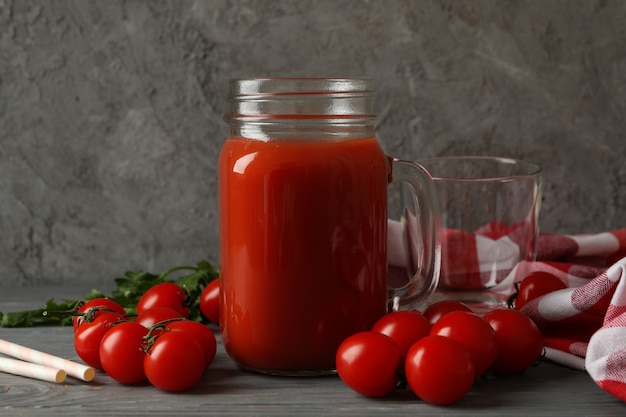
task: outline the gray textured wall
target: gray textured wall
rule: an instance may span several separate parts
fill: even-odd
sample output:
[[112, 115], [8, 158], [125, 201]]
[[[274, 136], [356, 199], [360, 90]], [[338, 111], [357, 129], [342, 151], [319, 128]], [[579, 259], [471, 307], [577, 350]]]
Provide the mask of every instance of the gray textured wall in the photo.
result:
[[490, 154], [534, 160], [544, 166], [545, 192], [541, 222], [542, 230], [563, 233], [591, 232], [626, 226], [626, 2], [619, 0], [454, 1], [340, 0], [246, 1], [0, 0], [0, 285], [32, 285], [82, 282], [98, 286], [129, 269], [147, 268], [156, 272], [174, 265], [196, 262], [204, 257], [217, 262], [216, 160], [227, 129], [222, 120], [228, 78], [258, 76], [369, 76], [377, 82], [379, 93], [379, 138], [387, 153], [409, 158], [459, 154]]

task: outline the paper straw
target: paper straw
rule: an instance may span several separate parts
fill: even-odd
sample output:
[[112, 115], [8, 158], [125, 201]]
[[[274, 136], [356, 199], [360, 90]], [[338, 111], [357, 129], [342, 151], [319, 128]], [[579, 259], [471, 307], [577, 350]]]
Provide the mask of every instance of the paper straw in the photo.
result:
[[66, 380], [66, 373], [65, 371], [41, 365], [8, 358], [0, 357], [0, 371], [45, 381], [60, 383]]
[[58, 357], [4, 340], [0, 338], [0, 353], [7, 355], [26, 361], [52, 368], [63, 370], [66, 374], [88, 382], [95, 378], [95, 369], [91, 367], [74, 362]]

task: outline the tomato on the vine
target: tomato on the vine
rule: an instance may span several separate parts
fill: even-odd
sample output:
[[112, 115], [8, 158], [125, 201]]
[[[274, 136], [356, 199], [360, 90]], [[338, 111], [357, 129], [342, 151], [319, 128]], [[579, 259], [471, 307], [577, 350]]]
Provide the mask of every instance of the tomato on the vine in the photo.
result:
[[478, 315], [474, 313], [463, 311], [453, 311], [443, 316], [432, 326], [430, 334], [444, 336], [452, 339], [467, 349], [471, 356], [474, 363], [474, 367], [477, 378], [490, 367], [495, 360], [498, 354], [498, 344], [495, 332], [488, 322]]
[[187, 332], [195, 336], [200, 344], [204, 353], [205, 368], [208, 368], [212, 363], [216, 355], [217, 345], [216, 337], [211, 329], [201, 323], [189, 320], [177, 320], [166, 323], [165, 326], [172, 331], [176, 331]]
[[84, 321], [86, 317], [92, 321], [95, 317], [95, 316], [104, 312], [115, 312], [125, 316], [126, 312], [125, 309], [117, 302], [111, 299], [103, 297], [99, 297], [87, 301], [80, 306], [76, 312], [73, 319], [73, 327], [75, 331], [80, 324]]
[[351, 335], [342, 342], [336, 353], [336, 367], [338, 375], [345, 384], [359, 394], [369, 397], [382, 397], [391, 393], [396, 387], [399, 381], [397, 372], [403, 362], [400, 349], [390, 337], [384, 334], [373, 331], [365, 331]]
[[475, 370], [471, 355], [462, 345], [449, 338], [436, 335], [431, 335], [421, 339], [412, 346], [408, 353], [405, 363], [405, 373], [408, 385], [415, 394], [425, 401], [438, 405], [445, 405], [453, 403], [461, 399], [471, 390], [475, 377]]
[[180, 312], [166, 307], [153, 307], [138, 314], [134, 321], [146, 327], [150, 327], [155, 324], [166, 320], [175, 319], [181, 319], [186, 318]]
[[125, 317], [113, 312], [104, 312], [96, 317], [93, 321], [81, 323], [74, 335], [74, 346], [77, 353], [82, 360], [88, 365], [97, 369], [102, 370], [102, 366], [100, 358], [100, 345], [103, 338], [108, 331], [116, 324], [127, 320]]
[[165, 307], [179, 312], [182, 317], [188, 318], [189, 316], [188, 297], [186, 291], [178, 285], [172, 282], [164, 282], [155, 285], [148, 289], [140, 298], [136, 308], [137, 314], [141, 314], [146, 311], [156, 307]]
[[492, 371], [497, 374], [511, 374], [520, 372], [529, 367], [539, 359], [543, 351], [543, 339], [540, 331], [533, 321], [527, 316], [522, 313], [515, 310], [505, 309], [498, 309], [485, 314], [484, 318], [494, 330], [499, 347], [499, 352], [494, 362], [491, 367]]
[[220, 312], [220, 295], [219, 278], [216, 278], [208, 284], [203, 290], [200, 296], [199, 303], [199, 309], [206, 319], [214, 323], [219, 324]]
[[134, 384], [147, 380], [143, 368], [143, 362], [145, 354], [142, 349], [142, 345], [143, 337], [148, 334], [148, 329], [140, 324], [130, 321], [117, 324], [106, 333], [102, 339], [99, 350], [100, 360], [102, 365], [102, 369], [113, 379], [118, 382], [124, 384]]
[[527, 275], [520, 283], [514, 298], [514, 305], [516, 310], [520, 310], [525, 305], [529, 302], [548, 293], [567, 288], [566, 284], [560, 279], [557, 276], [545, 271], [536, 271]]
[[205, 370], [204, 353], [201, 346], [193, 335], [180, 331], [167, 331], [159, 334], [148, 348], [144, 360], [144, 371], [149, 382], [156, 387], [164, 391], [177, 392], [186, 390], [194, 386], [201, 378]]
[[405, 357], [409, 349], [416, 341], [429, 334], [431, 326], [427, 319], [419, 311], [395, 311], [387, 314], [382, 317], [373, 325], [372, 330], [386, 335], [393, 339], [400, 349], [402, 357]]
[[432, 325], [444, 315], [453, 311], [463, 311], [472, 312], [471, 308], [466, 304], [460, 301], [456, 300], [442, 300], [431, 305], [427, 307], [423, 314], [424, 316], [430, 323]]

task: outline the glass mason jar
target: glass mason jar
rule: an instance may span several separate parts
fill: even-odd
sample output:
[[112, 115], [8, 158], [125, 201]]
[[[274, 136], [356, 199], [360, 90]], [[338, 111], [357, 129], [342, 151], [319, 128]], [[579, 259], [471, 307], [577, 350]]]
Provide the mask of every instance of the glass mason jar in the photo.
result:
[[[226, 351], [243, 368], [277, 375], [316, 375], [334, 372], [336, 351], [340, 343], [351, 334], [371, 328], [374, 322], [387, 312], [392, 298], [399, 305], [424, 301], [436, 287], [438, 276], [437, 216], [433, 185], [427, 173], [417, 165], [386, 157], [375, 136], [374, 92], [370, 81], [365, 79], [233, 79], [230, 83], [230, 111], [225, 117], [230, 131], [219, 156], [219, 179], [221, 330]], [[419, 269], [408, 285], [400, 289], [390, 289], [387, 280], [387, 185], [395, 177], [410, 183], [421, 213]]]

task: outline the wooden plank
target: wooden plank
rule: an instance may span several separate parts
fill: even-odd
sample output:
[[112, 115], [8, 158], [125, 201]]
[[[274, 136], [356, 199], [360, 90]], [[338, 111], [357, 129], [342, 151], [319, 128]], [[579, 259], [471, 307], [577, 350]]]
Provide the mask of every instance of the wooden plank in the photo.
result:
[[[176, 394], [162, 392], [148, 384], [126, 386], [116, 383], [103, 373], [99, 373], [94, 381], [88, 383], [69, 378], [62, 384], [47, 383], [26, 378], [0, 373], [0, 416], [13, 416], [146, 415], [190, 416], [199, 415], [241, 416], [246, 415], [289, 416], [294, 415], [407, 416], [429, 415], [452, 416], [603, 416], [623, 416], [626, 412], [626, 404], [602, 391], [586, 373], [544, 362], [520, 375], [477, 381], [471, 393], [455, 405], [446, 407], [436, 407], [423, 402], [407, 391], [400, 391], [384, 399], [367, 399], [353, 392], [335, 376], [316, 378], [271, 377], [242, 371], [227, 357], [218, 334], [219, 345], [215, 361], [198, 385], [188, 392]], [[40, 328], [0, 329], [1, 338], [72, 360], [80, 361], [73, 348], [71, 327], [44, 327]], [[36, 296], [63, 294], [62, 289], [42, 292], [28, 288], [11, 292], [0, 288], [0, 311], [6, 311], [6, 297], [29, 299], [11, 306], [17, 308], [41, 304], [43, 300], [33, 301]]]

